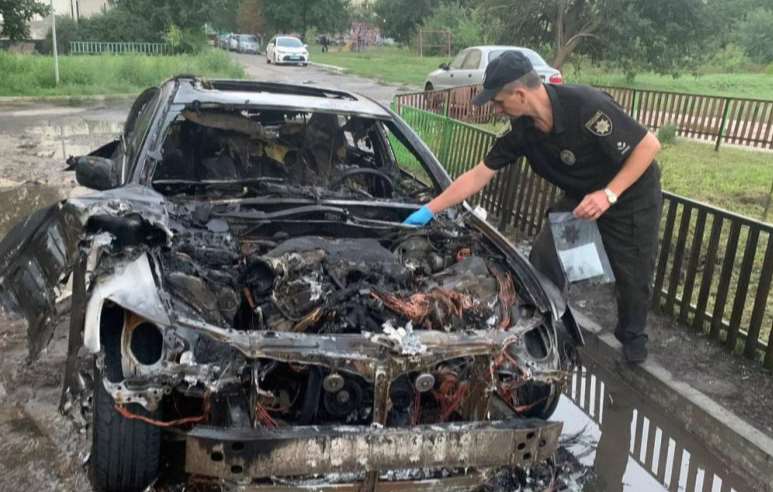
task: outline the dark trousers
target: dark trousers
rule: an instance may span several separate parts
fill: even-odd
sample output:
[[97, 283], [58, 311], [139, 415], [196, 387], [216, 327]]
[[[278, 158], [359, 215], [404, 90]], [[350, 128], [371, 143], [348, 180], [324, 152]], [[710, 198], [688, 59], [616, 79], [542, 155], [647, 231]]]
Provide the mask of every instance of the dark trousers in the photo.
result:
[[[616, 280], [616, 291], [618, 322], [615, 332], [618, 338], [624, 343], [634, 345], [646, 345], [647, 336], [645, 332], [652, 291], [652, 281], [656, 258], [661, 207], [662, 203], [630, 213], [621, 213], [617, 210], [609, 210], [596, 221]], [[548, 221], [544, 226], [533, 243], [530, 259], [536, 268], [550, 278], [560, 288], [566, 292], [568, 285], [559, 262]], [[580, 202], [565, 196], [550, 207], [550, 212], [571, 212]]]

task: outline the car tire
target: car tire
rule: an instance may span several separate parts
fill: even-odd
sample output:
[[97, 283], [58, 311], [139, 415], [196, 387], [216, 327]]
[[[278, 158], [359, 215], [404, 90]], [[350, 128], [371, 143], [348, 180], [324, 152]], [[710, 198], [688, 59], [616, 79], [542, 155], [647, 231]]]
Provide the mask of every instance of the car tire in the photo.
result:
[[271, 64], [271, 61], [269, 57], [267, 55], [266, 59], [266, 63], [268, 64]]
[[[128, 419], [119, 414], [114, 406], [114, 401], [103, 385], [101, 372], [95, 370], [94, 387], [93, 439], [92, 450], [90, 458], [95, 489], [103, 492], [122, 491], [142, 491], [156, 479], [159, 472], [161, 440], [161, 429], [139, 420]], [[129, 404], [127, 407], [132, 413], [156, 419], [160, 417], [160, 411], [150, 412], [137, 404]]]

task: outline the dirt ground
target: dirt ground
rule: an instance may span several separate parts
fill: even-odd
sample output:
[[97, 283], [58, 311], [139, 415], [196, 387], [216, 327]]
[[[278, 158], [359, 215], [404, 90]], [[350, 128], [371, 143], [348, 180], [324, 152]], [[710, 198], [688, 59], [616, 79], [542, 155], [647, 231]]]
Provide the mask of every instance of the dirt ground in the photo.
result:
[[[701, 334], [677, 323], [665, 315], [651, 312], [648, 327], [650, 356], [680, 379], [711, 397], [758, 429], [773, 437], [773, 383], [773, 374], [763, 368], [759, 362], [751, 361], [729, 351]], [[597, 287], [590, 289], [572, 289], [572, 304], [608, 330], [613, 332], [617, 319], [616, 307], [612, 289], [608, 287]]]

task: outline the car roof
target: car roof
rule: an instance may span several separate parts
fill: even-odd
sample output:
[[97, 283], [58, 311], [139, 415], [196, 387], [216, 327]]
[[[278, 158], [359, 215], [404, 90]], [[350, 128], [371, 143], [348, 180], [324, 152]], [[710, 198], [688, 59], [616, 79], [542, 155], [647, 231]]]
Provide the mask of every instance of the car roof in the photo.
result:
[[173, 102], [175, 104], [214, 104], [230, 106], [243, 106], [315, 112], [330, 112], [364, 116], [382, 119], [391, 119], [392, 115], [380, 104], [364, 96], [344, 91], [309, 85], [297, 85], [280, 83], [242, 80], [209, 80], [182, 76], [175, 78], [179, 83]]

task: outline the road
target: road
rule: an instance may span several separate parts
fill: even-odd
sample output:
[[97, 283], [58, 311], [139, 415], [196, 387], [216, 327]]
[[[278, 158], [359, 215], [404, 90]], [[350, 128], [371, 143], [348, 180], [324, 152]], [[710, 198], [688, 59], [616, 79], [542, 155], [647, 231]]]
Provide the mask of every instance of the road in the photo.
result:
[[419, 88], [400, 85], [377, 83], [372, 80], [347, 74], [338, 73], [333, 70], [325, 69], [312, 65], [302, 67], [291, 65], [282, 65], [266, 64], [265, 55], [232, 54], [244, 67], [249, 77], [253, 79], [272, 82], [284, 82], [298, 84], [308, 84], [349, 91], [365, 95], [384, 104], [390, 104], [395, 94], [420, 90]]

